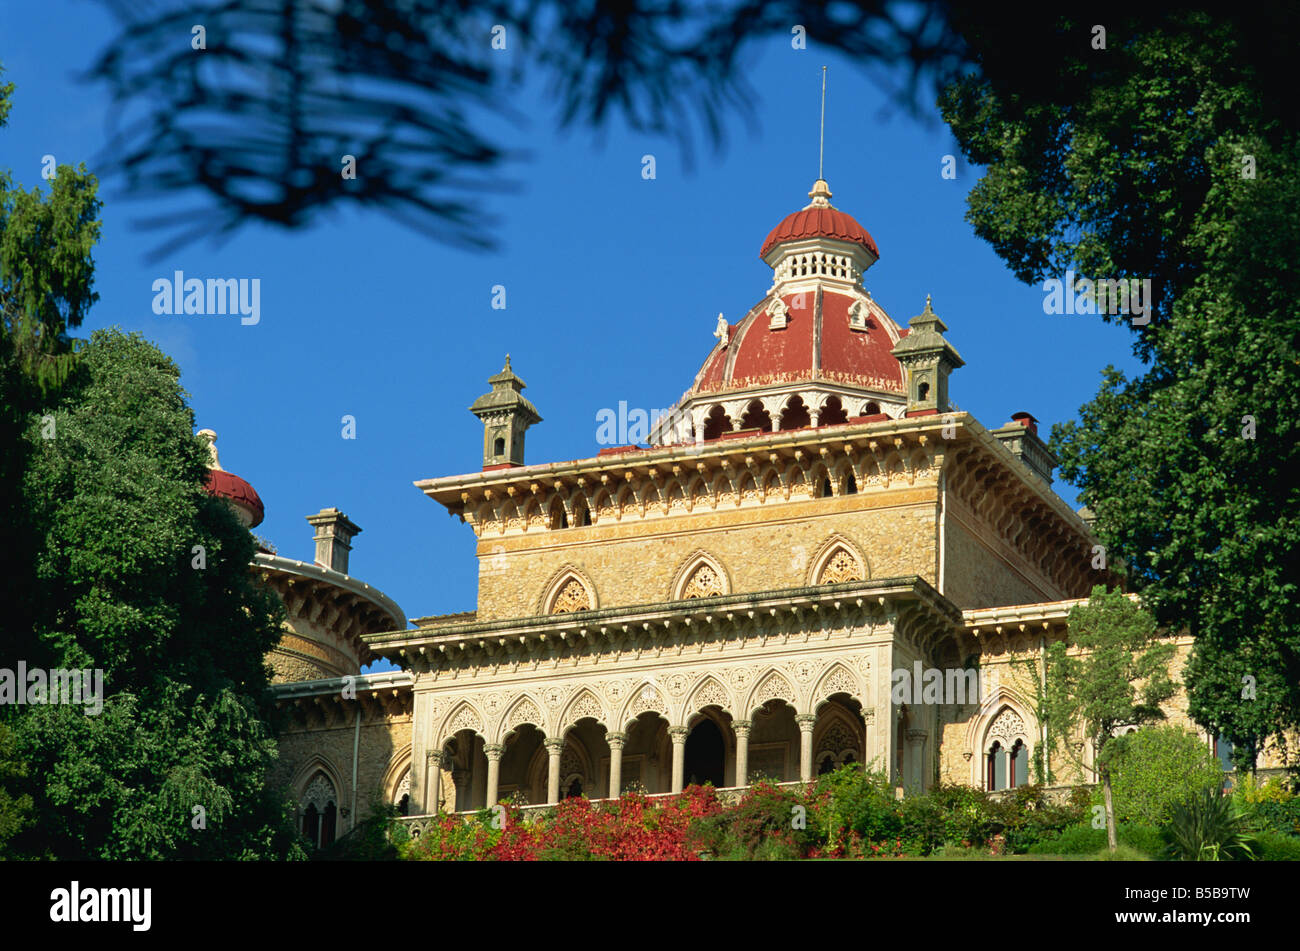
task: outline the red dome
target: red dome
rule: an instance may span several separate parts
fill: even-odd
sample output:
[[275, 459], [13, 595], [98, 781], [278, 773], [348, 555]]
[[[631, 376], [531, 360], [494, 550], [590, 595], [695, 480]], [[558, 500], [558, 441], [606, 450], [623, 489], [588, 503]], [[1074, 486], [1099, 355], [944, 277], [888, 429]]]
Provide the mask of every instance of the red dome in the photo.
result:
[[903, 368], [891, 351], [896, 343], [886, 326], [894, 326], [887, 316], [873, 307], [864, 330], [850, 329], [849, 309], [858, 298], [824, 289], [817, 308], [818, 296], [814, 291], [785, 295], [781, 298], [789, 309], [787, 327], [771, 330], [767, 307], [770, 299], [765, 299], [729, 330], [729, 346], [716, 346], [703, 365], [691, 393], [705, 393], [817, 379], [899, 394], [906, 392]]
[[830, 238], [858, 244], [879, 258], [879, 251], [873, 238], [851, 215], [829, 206], [812, 206], [792, 213], [780, 222], [768, 235], [760, 251], [760, 257], [765, 257], [772, 248], [783, 242], [820, 237]]
[[217, 469], [210, 469], [205, 485], [208, 492], [214, 496], [227, 499], [247, 512], [251, 519], [250, 528], [260, 524], [264, 517], [264, 505], [258, 494], [246, 480], [232, 473]]

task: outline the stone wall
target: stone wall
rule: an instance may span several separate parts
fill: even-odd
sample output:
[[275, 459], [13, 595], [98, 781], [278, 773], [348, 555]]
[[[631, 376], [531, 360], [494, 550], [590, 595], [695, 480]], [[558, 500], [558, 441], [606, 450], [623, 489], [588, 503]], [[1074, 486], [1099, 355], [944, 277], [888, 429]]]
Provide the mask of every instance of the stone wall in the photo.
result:
[[810, 568], [825, 543], [838, 532], [865, 557], [870, 578], [920, 575], [934, 584], [936, 577], [936, 491], [932, 484], [868, 491], [853, 495], [768, 505], [731, 503], [685, 515], [650, 519], [626, 518], [622, 521], [568, 529], [481, 539], [477, 548], [480, 560], [478, 620], [545, 614], [544, 594], [566, 566], [574, 566], [594, 587], [599, 608], [672, 600], [674, 583], [696, 552], [707, 552], [723, 567], [732, 593], [799, 587], [811, 583]]

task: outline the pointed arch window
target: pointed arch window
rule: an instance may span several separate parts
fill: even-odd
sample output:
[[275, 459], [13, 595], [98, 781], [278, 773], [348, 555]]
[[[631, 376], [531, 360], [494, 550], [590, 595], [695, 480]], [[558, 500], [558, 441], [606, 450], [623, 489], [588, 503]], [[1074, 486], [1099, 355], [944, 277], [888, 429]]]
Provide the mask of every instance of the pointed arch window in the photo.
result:
[[318, 771], [306, 786], [300, 803], [301, 815], [301, 830], [304, 837], [316, 848], [322, 848], [335, 842], [337, 825], [337, 796], [333, 784], [322, 771]]

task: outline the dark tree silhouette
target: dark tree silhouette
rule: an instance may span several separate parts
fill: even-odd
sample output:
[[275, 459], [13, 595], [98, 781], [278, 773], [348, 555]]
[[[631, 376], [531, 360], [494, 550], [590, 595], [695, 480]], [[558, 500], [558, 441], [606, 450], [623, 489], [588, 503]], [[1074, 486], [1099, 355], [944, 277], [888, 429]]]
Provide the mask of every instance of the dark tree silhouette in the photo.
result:
[[[503, 169], [526, 155], [482, 131], [489, 123], [518, 127], [527, 120], [510, 102], [528, 72], [546, 80], [562, 124], [600, 128], [615, 114], [636, 130], [675, 140], [690, 163], [697, 138], [719, 149], [733, 118], [754, 124], [753, 96], [743, 74], [756, 40], [789, 39], [797, 25], [806, 32], [810, 92], [825, 54], [838, 54], [872, 74], [890, 105], [937, 122], [936, 93], [963, 74], [977, 72], [1001, 99], [1029, 110], [1036, 104], [1077, 102], [1106, 77], [1118, 57], [1091, 44], [1095, 23], [1108, 30], [1108, 51], [1167, 21], [1174, 4], [1092, 2], [1069, 14], [1052, 5], [956, 4], [943, 2], [690, 0], [212, 0], [206, 5], [173, 0], [100, 0], [116, 14], [121, 28], [88, 76], [108, 83], [117, 107], [115, 133], [96, 171], [121, 176], [131, 193], [141, 196], [195, 192], [202, 200], [195, 212], [146, 220], [146, 225], [179, 229], [164, 251], [208, 233], [229, 232], [248, 220], [300, 227], [321, 211], [350, 204], [378, 207], [437, 240], [463, 246], [491, 247], [494, 236], [474, 198], [486, 190], [509, 188]], [[1286, 122], [1296, 121], [1285, 92], [1296, 21], [1284, 5], [1252, 5], [1217, 15], [1232, 19], [1258, 73], [1258, 89]], [[341, 176], [344, 155], [356, 157], [356, 179]], [[195, 49], [195, 26], [204, 28], [205, 49]]]

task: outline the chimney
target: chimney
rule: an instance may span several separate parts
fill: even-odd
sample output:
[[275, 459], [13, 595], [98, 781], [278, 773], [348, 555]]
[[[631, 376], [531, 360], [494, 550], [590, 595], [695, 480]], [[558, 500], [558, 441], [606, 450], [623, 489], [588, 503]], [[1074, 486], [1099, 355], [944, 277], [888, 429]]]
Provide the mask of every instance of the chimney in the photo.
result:
[[998, 429], [992, 431], [992, 435], [996, 438], [1031, 472], [1043, 480], [1050, 486], [1053, 481], [1053, 471], [1058, 461], [1050, 452], [1047, 446], [1037, 434], [1037, 421], [1031, 414], [1022, 411], [1012, 414], [1011, 422]]
[[305, 518], [316, 530], [314, 537], [316, 548], [315, 560], [317, 564], [344, 574], [348, 574], [349, 554], [353, 537], [361, 532], [360, 528], [348, 519], [346, 515], [336, 508], [327, 508]]

